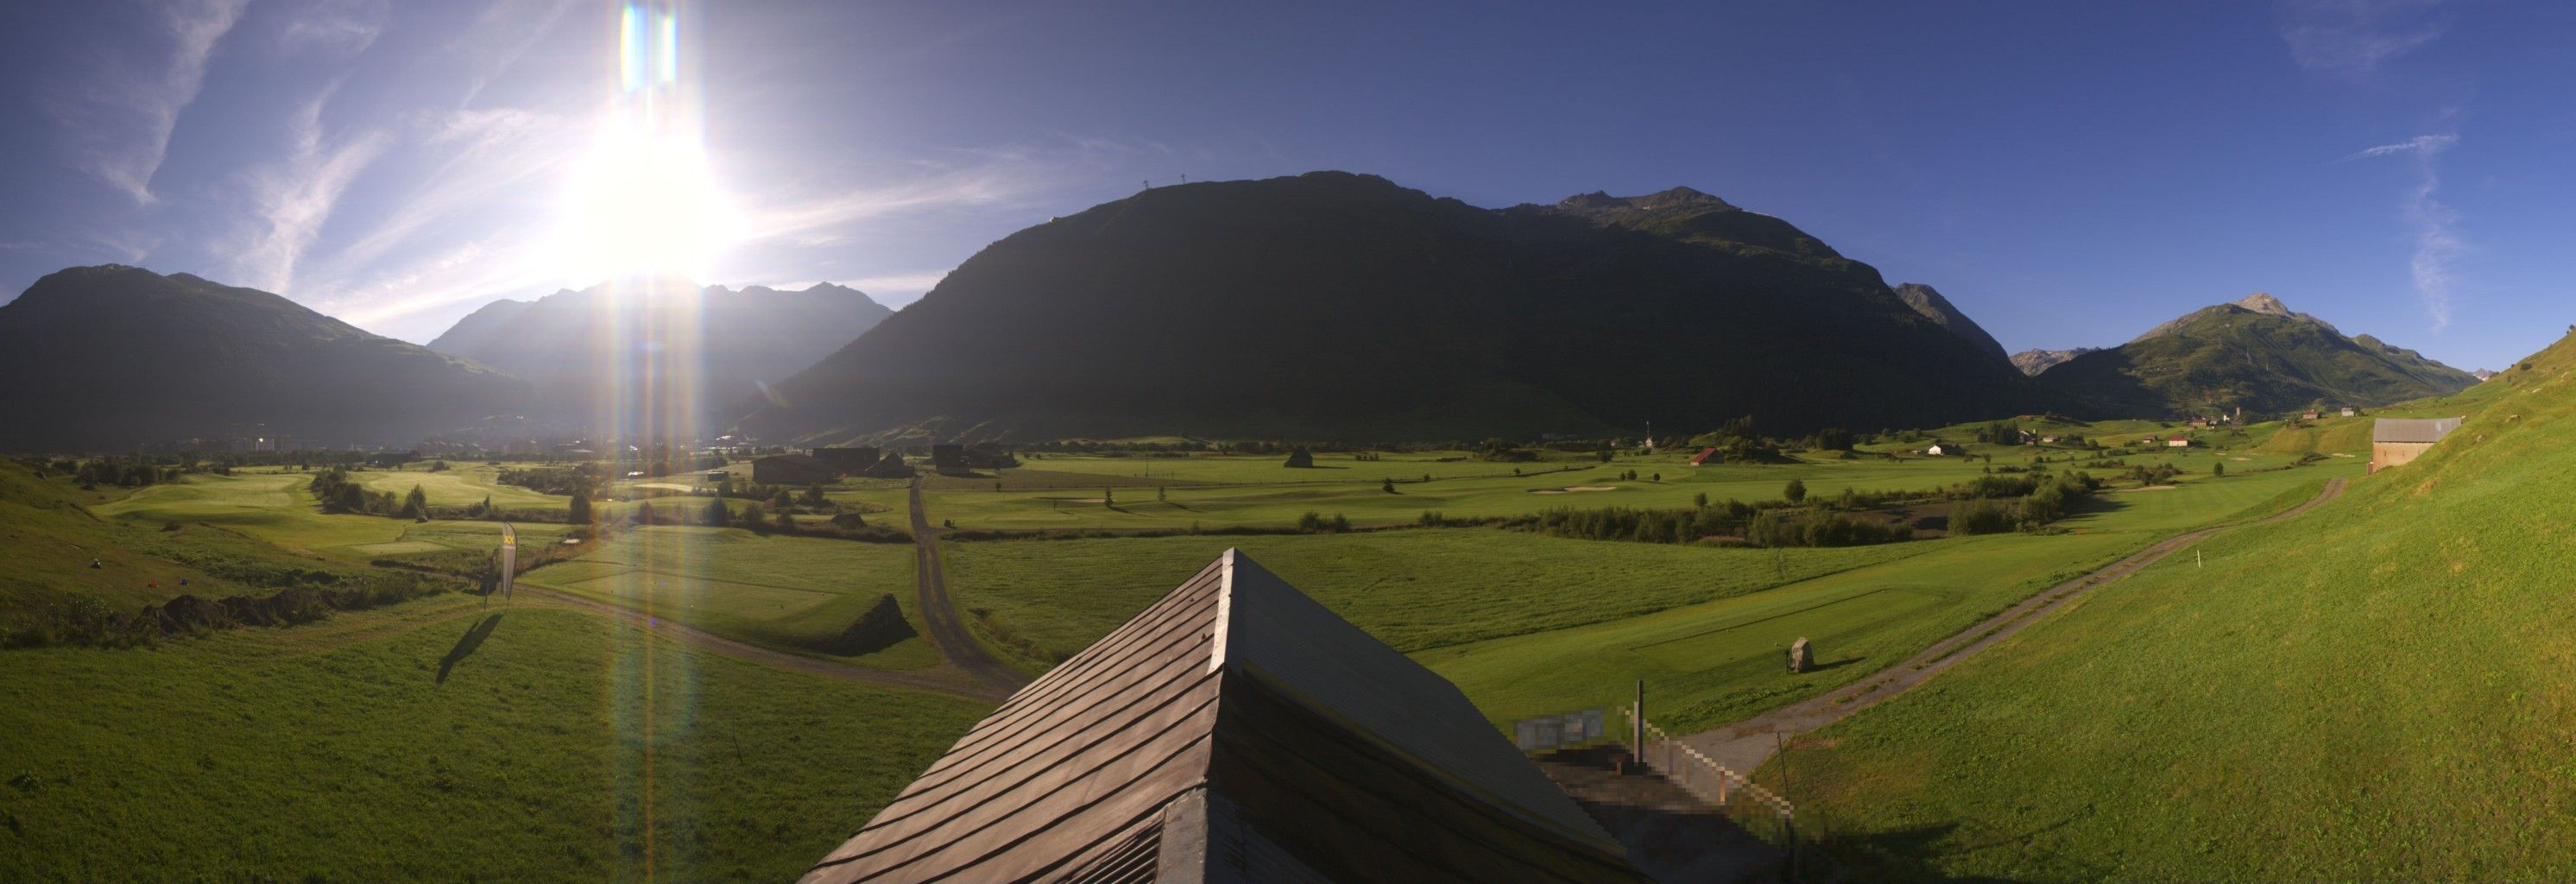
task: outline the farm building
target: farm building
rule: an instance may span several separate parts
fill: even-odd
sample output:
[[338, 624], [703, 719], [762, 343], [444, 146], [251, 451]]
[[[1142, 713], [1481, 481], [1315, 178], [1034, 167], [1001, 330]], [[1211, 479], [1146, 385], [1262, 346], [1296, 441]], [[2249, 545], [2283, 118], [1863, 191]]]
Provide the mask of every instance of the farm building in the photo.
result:
[[2307, 420], [2315, 420], [2319, 419], [2323, 416], [2322, 412], [2314, 410], [2310, 410], [2302, 413], [2301, 418]]
[[1688, 465], [1695, 467], [1713, 463], [1720, 464], [1724, 463], [1724, 457], [1717, 448], [1706, 448], [1696, 454], [1688, 460]]
[[766, 485], [809, 485], [829, 483], [838, 479], [838, 473], [826, 462], [813, 456], [798, 454], [780, 454], [753, 459], [753, 482]]
[[2358, 413], [2356, 408], [2350, 406], [2342, 407], [2339, 414], [2343, 417], [2355, 417]]
[[1232, 550], [1110, 634], [1012, 695], [854, 835], [807, 871], [803, 882], [1042, 881], [1099, 882], [1517, 881], [1646, 882], [1618, 842], [1560, 790], [1447, 681], [1366, 634]]
[[882, 458], [882, 452], [877, 447], [821, 447], [813, 450], [812, 455], [839, 472], [855, 474], [863, 472]]
[[963, 472], [968, 470], [964, 445], [943, 443], [932, 445], [930, 459], [935, 471], [946, 473], [951, 472]]
[[1938, 444], [1934, 444], [1922, 450], [1923, 455], [1931, 457], [1947, 456], [1955, 452], [1957, 448]]
[[888, 452], [877, 463], [860, 473], [867, 478], [889, 479], [908, 478], [915, 476], [915, 469], [904, 461], [900, 455]]
[[2191, 443], [2187, 437], [2182, 435], [2172, 435], [2166, 441], [2167, 447], [2176, 448], [2185, 448], [2190, 447]]
[[2461, 417], [2438, 419], [2377, 419], [2374, 423], [2372, 454], [2368, 469], [2371, 473], [2410, 462], [2458, 428], [2465, 419]]

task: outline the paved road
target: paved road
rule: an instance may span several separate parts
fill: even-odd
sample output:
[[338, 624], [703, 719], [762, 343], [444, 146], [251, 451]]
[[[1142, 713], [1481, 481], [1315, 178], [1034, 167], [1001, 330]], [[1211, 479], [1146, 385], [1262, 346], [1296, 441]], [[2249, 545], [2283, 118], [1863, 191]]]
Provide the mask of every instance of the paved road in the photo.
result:
[[[1772, 755], [1783, 738], [1811, 732], [1905, 692], [1955, 664], [2019, 632], [2092, 589], [2114, 582], [2233, 526], [2218, 526], [2169, 538], [2102, 569], [2048, 589], [1869, 678], [1810, 699], [1732, 725], [1680, 737], [1681, 741], [1705, 753], [1711, 760], [1739, 772], [1750, 773]], [[2279, 521], [2295, 518], [2341, 494], [2347, 480], [2335, 477], [2313, 499], [2263, 521]]]
[[824, 677], [906, 689], [943, 693], [997, 703], [1009, 692], [999, 691], [972, 679], [955, 668], [945, 666], [926, 670], [882, 670], [790, 654], [739, 642], [629, 608], [522, 583], [514, 591], [601, 614], [688, 646], [762, 665]]
[[946, 590], [937, 545], [937, 535], [932, 531], [923, 501], [922, 481], [917, 477], [910, 486], [911, 525], [916, 542], [918, 612], [930, 628], [931, 636], [950, 663], [989, 687], [1006, 695], [1029, 682], [1026, 676], [990, 656], [967, 630]]

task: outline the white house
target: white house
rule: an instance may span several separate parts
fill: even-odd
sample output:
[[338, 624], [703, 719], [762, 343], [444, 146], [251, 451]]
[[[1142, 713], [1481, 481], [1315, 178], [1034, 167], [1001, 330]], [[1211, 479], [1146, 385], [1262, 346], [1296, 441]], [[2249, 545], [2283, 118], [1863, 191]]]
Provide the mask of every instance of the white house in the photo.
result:
[[1923, 450], [1923, 455], [1934, 457], [1946, 456], [1947, 453], [1942, 445], [1936, 444]]

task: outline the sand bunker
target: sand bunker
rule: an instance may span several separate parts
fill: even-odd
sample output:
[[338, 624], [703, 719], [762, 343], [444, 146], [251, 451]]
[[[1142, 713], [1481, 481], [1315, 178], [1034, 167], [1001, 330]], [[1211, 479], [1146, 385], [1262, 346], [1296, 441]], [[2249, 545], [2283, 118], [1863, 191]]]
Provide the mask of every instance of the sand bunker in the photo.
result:
[[2252, 458], [2244, 457], [2234, 457], [2230, 459], [2237, 462], [2250, 462]]
[[694, 486], [668, 483], [635, 483], [631, 487], [643, 489], [653, 489], [686, 492], [695, 490]]
[[2117, 491], [2122, 493], [2131, 492], [2174, 490], [2177, 486], [2171, 485], [2154, 485], [2128, 489], [2118, 489]]

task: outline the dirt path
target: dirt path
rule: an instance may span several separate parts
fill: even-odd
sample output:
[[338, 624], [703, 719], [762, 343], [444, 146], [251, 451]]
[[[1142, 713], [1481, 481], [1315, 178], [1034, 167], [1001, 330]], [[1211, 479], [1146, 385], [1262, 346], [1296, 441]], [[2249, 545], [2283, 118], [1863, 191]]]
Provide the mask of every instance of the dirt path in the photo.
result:
[[908, 671], [882, 670], [790, 654], [739, 642], [640, 611], [550, 589], [522, 584], [515, 591], [560, 604], [600, 614], [687, 646], [761, 665], [824, 677], [898, 688], [943, 693], [996, 703], [1006, 697], [1009, 691], [998, 691], [975, 681], [953, 667]]
[[931, 636], [951, 664], [1004, 696], [1027, 684], [1029, 678], [990, 656], [965, 627], [946, 589], [937, 547], [937, 535], [932, 532], [924, 505], [922, 481], [917, 478], [910, 485], [911, 526], [916, 542], [917, 584], [918, 599], [916, 609], [930, 628]]
[[[1814, 731], [1912, 689], [1953, 665], [2018, 632], [2089, 591], [2128, 576], [2206, 538], [2233, 528], [2219, 525], [2166, 539], [2104, 568], [2050, 588], [1867, 679], [1733, 725], [1683, 736], [1681, 740], [1727, 768], [1750, 774], [1774, 753], [1781, 739]], [[2340, 495], [2347, 480], [2335, 477], [2312, 499], [2262, 521], [2275, 522], [2295, 518]]]

